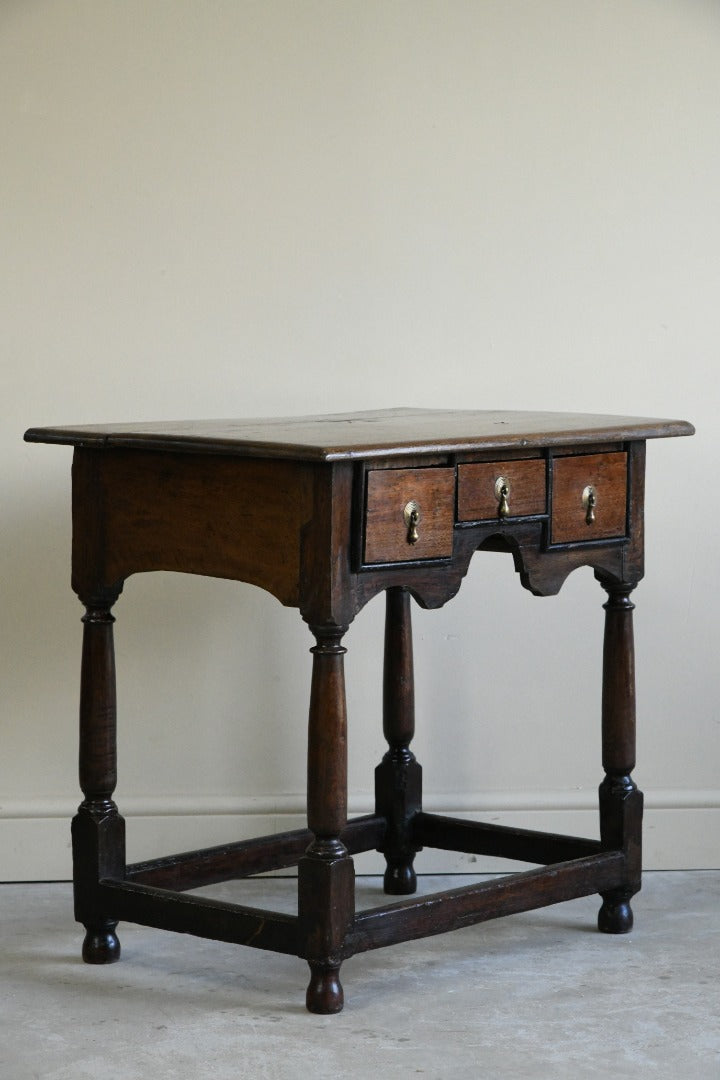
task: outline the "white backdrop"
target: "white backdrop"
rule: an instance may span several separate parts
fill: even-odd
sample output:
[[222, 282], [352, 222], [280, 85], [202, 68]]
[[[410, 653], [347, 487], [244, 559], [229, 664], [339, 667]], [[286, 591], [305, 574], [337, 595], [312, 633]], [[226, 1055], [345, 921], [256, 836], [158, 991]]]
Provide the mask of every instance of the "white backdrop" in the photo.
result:
[[[22, 432], [29, 425], [173, 418], [276, 415], [408, 405], [550, 409], [676, 416], [696, 423], [696, 438], [649, 444], [646, 580], [635, 593], [640, 744], [636, 777], [647, 796], [647, 866], [720, 866], [717, 633], [718, 440], [720, 315], [720, 6], [713, 0], [392, 0], [152, 0], [3, 0], [0, 4], [0, 725], [0, 875], [13, 879], [69, 875], [69, 817], [77, 803], [76, 732], [81, 607], [69, 589], [69, 449], [23, 445]], [[132, 577], [116, 607], [120, 721], [119, 805], [129, 820], [129, 855], [136, 858], [286, 827], [302, 820], [310, 635], [296, 614], [252, 587], [174, 575]], [[508, 822], [596, 834], [602, 593], [588, 570], [576, 573], [555, 600], [537, 600], [521, 589], [508, 556], [478, 556], [459, 597], [440, 612], [416, 614], [418, 736], [428, 807]], [[374, 765], [384, 751], [380, 718], [382, 602], [363, 611], [347, 636], [352, 811], [369, 809]], [[426, 851], [418, 867], [471, 869], [469, 857], [440, 858]]]

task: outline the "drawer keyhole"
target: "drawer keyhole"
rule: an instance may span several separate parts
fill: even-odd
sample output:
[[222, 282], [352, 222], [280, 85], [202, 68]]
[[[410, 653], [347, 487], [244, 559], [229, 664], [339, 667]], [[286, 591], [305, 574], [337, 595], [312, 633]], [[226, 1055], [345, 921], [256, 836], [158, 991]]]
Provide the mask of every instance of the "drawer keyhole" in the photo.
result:
[[583, 491], [582, 496], [582, 504], [586, 511], [585, 518], [585, 524], [590, 525], [595, 524], [595, 508], [597, 500], [597, 494], [595, 488], [591, 485], [587, 485]]
[[407, 530], [407, 540], [408, 544], [413, 545], [417, 543], [419, 539], [418, 526], [421, 515], [419, 504], [414, 500], [410, 500], [406, 505], [403, 512], [404, 520]]
[[495, 495], [498, 502], [498, 516], [502, 519], [507, 518], [510, 514], [509, 498], [510, 486], [508, 479], [503, 476], [498, 476], [495, 482]]

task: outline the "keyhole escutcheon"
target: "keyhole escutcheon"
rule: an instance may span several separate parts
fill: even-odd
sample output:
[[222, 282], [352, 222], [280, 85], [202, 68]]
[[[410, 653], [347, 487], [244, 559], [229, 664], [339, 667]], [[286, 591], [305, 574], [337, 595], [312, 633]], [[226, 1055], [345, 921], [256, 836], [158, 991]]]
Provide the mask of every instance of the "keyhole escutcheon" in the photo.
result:
[[413, 545], [417, 543], [419, 539], [418, 527], [421, 517], [420, 505], [414, 500], [410, 500], [406, 505], [403, 512], [404, 521], [407, 529], [407, 535], [406, 537], [408, 544]]

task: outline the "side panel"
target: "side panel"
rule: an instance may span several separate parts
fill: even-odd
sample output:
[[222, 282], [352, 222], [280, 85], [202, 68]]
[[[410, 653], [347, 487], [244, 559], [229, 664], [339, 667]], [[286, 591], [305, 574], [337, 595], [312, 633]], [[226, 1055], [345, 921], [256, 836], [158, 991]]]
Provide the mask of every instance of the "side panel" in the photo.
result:
[[156, 570], [179, 571], [245, 581], [266, 589], [287, 605], [295, 606], [299, 603], [300, 533], [312, 514], [312, 465], [301, 463], [135, 450], [79, 449], [75, 453], [73, 473], [73, 588], [83, 597], [110, 589], [133, 573]]

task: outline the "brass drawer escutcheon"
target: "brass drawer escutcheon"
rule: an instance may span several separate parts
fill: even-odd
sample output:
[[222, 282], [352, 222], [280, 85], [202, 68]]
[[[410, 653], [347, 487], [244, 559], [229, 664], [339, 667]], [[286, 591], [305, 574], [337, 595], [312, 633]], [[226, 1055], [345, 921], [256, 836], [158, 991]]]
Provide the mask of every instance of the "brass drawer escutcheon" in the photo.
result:
[[595, 524], [595, 508], [597, 500], [597, 495], [596, 490], [593, 485], [587, 485], [582, 492], [582, 504], [586, 512], [585, 517], [585, 524], [590, 525]]
[[502, 475], [497, 477], [494, 487], [496, 498], [498, 502], [498, 516], [502, 519], [507, 518], [511, 514], [509, 503], [510, 483], [508, 479]]
[[421, 517], [421, 512], [418, 503], [414, 500], [410, 500], [406, 505], [403, 512], [404, 521], [407, 529], [407, 542], [412, 545], [416, 544], [419, 539], [418, 527]]

